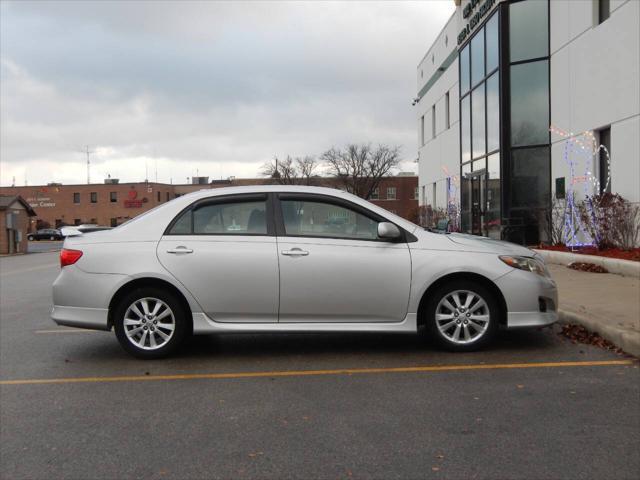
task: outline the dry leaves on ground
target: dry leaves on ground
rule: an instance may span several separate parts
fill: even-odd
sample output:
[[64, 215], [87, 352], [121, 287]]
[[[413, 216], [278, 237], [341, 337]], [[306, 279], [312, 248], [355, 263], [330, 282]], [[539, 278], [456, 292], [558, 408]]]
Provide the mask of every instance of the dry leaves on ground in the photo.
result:
[[608, 273], [608, 270], [601, 266], [592, 263], [582, 262], [574, 262], [567, 265], [567, 269], [568, 268], [580, 271], [595, 273]]
[[612, 351], [618, 354], [623, 354], [624, 352], [618, 347], [609, 341], [600, 336], [598, 333], [588, 331], [586, 328], [580, 325], [572, 324], [564, 324], [559, 334], [565, 336], [574, 343], [577, 343], [593, 345], [603, 349]]

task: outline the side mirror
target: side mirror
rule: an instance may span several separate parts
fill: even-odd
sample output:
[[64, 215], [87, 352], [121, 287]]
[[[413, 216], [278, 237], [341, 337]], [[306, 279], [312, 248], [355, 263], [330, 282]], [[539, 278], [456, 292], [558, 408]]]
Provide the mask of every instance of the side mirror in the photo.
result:
[[400, 230], [397, 226], [392, 223], [388, 222], [379, 222], [377, 229], [378, 237], [382, 239], [392, 240], [396, 240], [402, 238], [402, 234]]

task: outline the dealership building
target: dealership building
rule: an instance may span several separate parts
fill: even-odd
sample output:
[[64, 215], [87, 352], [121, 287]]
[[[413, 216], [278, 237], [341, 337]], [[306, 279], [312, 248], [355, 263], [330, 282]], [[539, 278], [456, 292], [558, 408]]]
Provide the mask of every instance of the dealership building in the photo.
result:
[[618, 193], [630, 202], [640, 202], [640, 0], [454, 0], [457, 8], [417, 67], [417, 95], [414, 101], [417, 111], [419, 145], [418, 149], [420, 205], [429, 208], [447, 210], [451, 219], [461, 231], [528, 244], [545, 240], [545, 213], [557, 199], [580, 199], [605, 191]]

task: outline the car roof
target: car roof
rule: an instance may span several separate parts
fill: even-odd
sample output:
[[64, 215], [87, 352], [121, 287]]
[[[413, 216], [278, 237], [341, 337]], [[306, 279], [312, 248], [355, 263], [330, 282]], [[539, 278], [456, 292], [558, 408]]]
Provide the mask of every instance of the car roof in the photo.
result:
[[351, 197], [352, 195], [342, 190], [326, 187], [322, 187], [299, 185], [256, 185], [252, 186], [238, 186], [202, 189], [188, 194], [191, 198], [208, 197], [212, 196], [250, 193], [287, 192], [296, 193], [312, 193], [329, 195], [334, 196], [342, 196], [341, 194]]

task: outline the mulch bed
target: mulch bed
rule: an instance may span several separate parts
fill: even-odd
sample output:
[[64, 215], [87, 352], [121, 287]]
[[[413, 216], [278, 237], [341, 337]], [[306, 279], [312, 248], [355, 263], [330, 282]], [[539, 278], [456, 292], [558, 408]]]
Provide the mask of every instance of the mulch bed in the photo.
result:
[[567, 265], [567, 269], [568, 268], [580, 271], [595, 273], [608, 273], [608, 270], [601, 266], [592, 263], [582, 262], [574, 262]]
[[567, 247], [564, 245], [539, 245], [534, 248], [544, 250], [548, 250], [566, 252], [588, 255], [593, 255], [626, 260], [636, 261], [640, 262], [640, 248], [636, 248], [629, 250], [625, 250], [614, 248], [599, 250], [595, 247], [576, 247], [572, 249]]
[[624, 351], [609, 341], [600, 336], [598, 333], [588, 331], [587, 329], [580, 325], [572, 324], [564, 324], [559, 334], [569, 339], [574, 344], [580, 343], [581, 344], [586, 344], [596, 346], [605, 350], [611, 351], [617, 354], [625, 354]]

